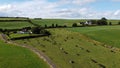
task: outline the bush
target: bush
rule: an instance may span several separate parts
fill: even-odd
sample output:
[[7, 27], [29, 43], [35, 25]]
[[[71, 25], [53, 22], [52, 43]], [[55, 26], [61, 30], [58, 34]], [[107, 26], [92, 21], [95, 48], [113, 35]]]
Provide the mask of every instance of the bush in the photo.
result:
[[100, 18], [102, 19], [97, 21], [97, 25], [107, 25], [107, 19], [103, 17], [104, 18]]
[[62, 26], [65, 27], [67, 27], [67, 25]]
[[109, 25], [112, 25], [112, 22], [109, 22]]
[[73, 27], [77, 27], [77, 23], [73, 23], [72, 26]]
[[45, 23], [45, 28], [47, 28], [47, 25]]
[[41, 28], [37, 27], [33, 27], [31, 30], [33, 34], [40, 34]]
[[56, 24], [56, 27], [58, 27], [58, 24]]
[[118, 22], [118, 25], [120, 25], [120, 22]]
[[97, 24], [97, 21], [95, 20], [91, 20], [91, 24]]
[[53, 29], [55, 27], [53, 23], [52, 26]]

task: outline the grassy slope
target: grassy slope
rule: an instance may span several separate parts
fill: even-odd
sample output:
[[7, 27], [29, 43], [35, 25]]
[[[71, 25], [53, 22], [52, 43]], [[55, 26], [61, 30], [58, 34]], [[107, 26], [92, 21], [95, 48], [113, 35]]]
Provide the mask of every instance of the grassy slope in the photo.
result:
[[120, 44], [119, 46], [120, 42], [120, 38], [119, 40], [120, 36], [120, 31], [119, 33], [120, 29], [120, 26], [119, 25], [117, 26], [104, 26], [90, 27], [76, 28], [69, 29], [73, 31], [79, 32], [87, 36], [88, 36], [93, 39], [101, 42], [112, 46], [119, 47], [120, 49]]
[[[25, 43], [33, 46], [44, 52], [58, 65], [58, 68], [73, 68], [71, 67], [80, 68], [99, 68], [98, 64], [102, 64], [106, 66], [108, 68], [118, 68], [120, 67], [119, 62], [120, 64], [120, 57], [119, 53], [113, 53], [108, 49], [101, 46], [97, 46], [95, 45], [91, 42], [89, 42], [87, 38], [84, 38], [84, 36], [78, 33], [68, 31], [59, 29], [54, 29], [56, 30], [50, 30], [53, 34], [52, 36], [48, 37], [37, 38], [33, 39], [21, 40], [15, 41], [21, 44], [25, 44]], [[108, 43], [111, 42], [111, 38], [108, 37], [112, 37], [113, 41], [113, 42], [118, 44], [120, 43], [114, 42], [114, 41], [117, 38], [119, 38], [119, 26], [105, 27], [107, 26], [102, 26], [98, 27], [90, 27], [80, 28], [70, 29], [70, 30], [79, 32], [88, 36], [93, 39], [103, 42], [107, 44], [112, 44], [114, 43]], [[49, 20], [35, 20], [32, 22], [39, 24], [43, 26], [46, 24], [49, 25], [57, 23], [58, 24], [63, 25], [63, 24], [71, 26], [73, 22], [78, 22], [81, 20], [75, 21], [77, 20], [51, 20], [47, 19]], [[99, 63], [97, 64], [92, 62], [90, 59], [93, 59], [97, 61]], [[69, 63], [70, 59], [76, 62], [73, 64]], [[115, 35], [117, 32], [116, 38], [114, 38], [113, 35]], [[87, 50], [91, 51], [88, 54]], [[117, 45], [113, 45], [118, 47], [120, 47]], [[69, 53], [67, 54], [63, 53], [65, 52]], [[62, 48], [63, 48], [63, 50], [59, 49]], [[114, 23], [116, 23], [115, 20]], [[104, 37], [105, 35], [107, 37]], [[77, 55], [78, 53], [79, 55], [79, 56]], [[106, 42], [104, 41], [107, 40]], [[109, 36], [108, 34], [109, 32]], [[102, 35], [103, 37], [101, 37]], [[76, 46], [77, 44], [77, 48]], [[113, 23], [113, 20], [112, 21]], [[106, 38], [108, 39], [105, 39]]]
[[6, 44], [1, 41], [0, 42], [0, 68], [49, 68], [49, 67], [43, 60], [38, 58], [38, 56], [29, 50], [25, 48], [20, 47], [8, 44]]
[[[95, 45], [94, 43], [89, 41], [90, 40], [92, 39], [87, 38], [79, 33], [68, 31], [64, 29], [53, 29], [49, 31], [51, 31], [52, 32], [52, 36], [48, 37], [44, 37], [31, 39], [21, 40], [17, 40], [15, 41], [19, 43], [20, 44], [28, 44], [34, 46], [36, 48], [37, 48], [42, 51], [50, 57], [58, 67], [59, 68], [74, 68], [72, 67], [77, 68], [99, 68], [99, 65], [97, 64], [101, 64], [107, 67], [108, 68], [118, 68], [120, 67], [119, 62], [120, 64], [120, 54], [118, 53], [114, 53], [112, 52], [108, 49], [98, 44]], [[91, 59], [93, 59], [98, 62], [96, 63], [92, 62]], [[70, 63], [71, 60], [75, 62], [74, 64]], [[67, 52], [68, 54], [65, 53]]]

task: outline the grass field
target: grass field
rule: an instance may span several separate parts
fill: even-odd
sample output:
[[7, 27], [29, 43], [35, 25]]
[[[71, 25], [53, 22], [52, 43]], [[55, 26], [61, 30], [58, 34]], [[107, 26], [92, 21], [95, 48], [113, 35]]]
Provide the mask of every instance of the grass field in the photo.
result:
[[[70, 31], [65, 29], [51, 29], [49, 30], [52, 34], [52, 35], [48, 37], [43, 37], [31, 39], [20, 40], [16, 40], [17, 43], [22, 44], [27, 44], [32, 46], [40, 50], [46, 54], [47, 56], [51, 58], [53, 62], [57, 65], [57, 68], [102, 68], [100, 67], [105, 66], [107, 68], [118, 68], [120, 67], [119, 62], [120, 64], [120, 54], [118, 53], [111, 52], [111, 50], [100, 45], [101, 44], [96, 44], [92, 42], [89, 42], [93, 40], [77, 32]], [[84, 28], [78, 28], [77, 28], [78, 30], [81, 29], [81, 32]], [[84, 33], [85, 30], [83, 30]], [[76, 28], [74, 29], [76, 30]], [[90, 31], [89, 29], [88, 31]]]
[[[78, 23], [79, 25], [80, 22], [84, 22], [88, 20], [82, 19], [45, 19], [37, 20], [31, 19], [33, 23], [40, 25], [44, 27], [46, 23], [47, 26], [51, 26], [53, 24], [57, 25], [55, 24], [62, 25], [72, 26], [73, 23]], [[28, 23], [30, 22], [17, 21], [19, 22], [0, 22], [0, 28], [7, 29], [13, 29], [26, 27], [33, 26], [35, 25]], [[26, 20], [26, 18], [0, 18], [0, 20]], [[119, 20], [108, 20], [108, 22], [112, 22], [112, 24], [118, 24]]]
[[53, 24], [63, 25], [72, 26], [73, 23], [80, 23], [81, 21], [85, 22], [85, 20], [81, 20], [77, 19], [79, 20], [76, 20], [72, 19], [74, 20], [66, 19], [43, 19], [39, 20], [33, 20], [31, 21], [42, 26], [45, 26], [45, 24], [49, 26], [51, 26]]
[[50, 67], [46, 64], [48, 63], [46, 63], [35, 54], [31, 51], [25, 48], [20, 47], [8, 44], [4, 43], [5, 42], [0, 41], [0, 68], [48, 68]]
[[100, 26], [92, 27], [78, 28], [73, 28], [68, 30], [70, 30], [81, 33], [93, 39], [106, 44], [120, 48], [120, 44], [119, 46], [120, 42], [120, 31], [119, 33], [120, 29], [120, 26], [119, 25], [117, 26]]
[[15, 29], [20, 28], [33, 26], [33, 25], [27, 22], [22, 22], [18, 21], [20, 22], [0, 22], [0, 28], [7, 29]]
[[[0, 28], [5, 29], [16, 29], [26, 27], [30, 27], [35, 26], [29, 23], [29, 22], [23, 20], [27, 20], [27, 18], [20, 18], [22, 17], [18, 18], [12, 17], [13, 18], [9, 18], [5, 17], [7, 18], [1, 18], [0, 16]], [[6, 21], [5, 23], [5, 20], [9, 20], [10, 21]], [[3, 23], [2, 20], [4, 20], [4, 21]], [[12, 21], [13, 19], [14, 21]], [[16, 20], [17, 21], [15, 21], [15, 20]]]
[[[79, 24], [81, 22], [86, 22], [88, 20], [82, 19], [43, 19], [39, 20], [32, 20], [32, 22], [34, 22], [36, 24], [43, 26], [45, 26], [45, 24], [49, 26], [51, 26], [53, 24], [63, 25], [72, 26], [73, 23], [78, 23]], [[119, 20], [108, 20], [108, 24], [110, 22], [112, 22], [112, 24], [118, 24]]]
[[[53, 29], [48, 29], [52, 34], [51, 36], [41, 37], [36, 38], [19, 40], [15, 40], [16, 43], [21, 44], [21, 45], [26, 44], [35, 48], [36, 48], [46, 54], [57, 66], [57, 68], [118, 68], [120, 67], [119, 62], [120, 64], [120, 53], [118, 52], [111, 51], [111, 49], [104, 47], [101, 45], [104, 44], [105, 44], [109, 46], [113, 46], [119, 48], [120, 48], [119, 43], [120, 45], [120, 38], [119, 40], [120, 34], [120, 26], [118, 25], [111, 26], [109, 25], [107, 26], [102, 26], [84, 27], [71, 28], [57, 29], [59, 28]], [[6, 52], [6, 56], [11, 55], [10, 56], [13, 57], [14, 57], [18, 56], [19, 57], [18, 53], [20, 49], [21, 50], [20, 53], [22, 55], [25, 53], [24, 55], [27, 55], [27, 58], [26, 56], [21, 58], [21, 55], [20, 58], [21, 59], [26, 59], [23, 64], [24, 64], [24, 67], [20, 67], [22, 63], [20, 65], [19, 63], [17, 68], [23, 68], [28, 65], [30, 64], [30, 67], [27, 68], [32, 68], [32, 66], [38, 66], [36, 65], [41, 66], [38, 61], [38, 57], [36, 56], [35, 55], [34, 60], [31, 59], [34, 54], [31, 53], [33, 52], [26, 52], [27, 49], [25, 50], [19, 47], [15, 46], [14, 48], [19, 48], [17, 49], [12, 49], [11, 51], [8, 50], [10, 49], [3, 49], [8, 52]], [[64, 25], [70, 26], [74, 23], [78, 23], [86, 20], [75, 20], [57, 19], [43, 19], [41, 20], [31, 20], [36, 24], [38, 24], [44, 26], [45, 24], [49, 26], [53, 24]], [[32, 25], [27, 23], [23, 25], [21, 24], [20, 26], [16, 24], [16, 23], [12, 25], [7, 23], [8, 24], [4, 25], [6, 24], [0, 25], [1, 28], [6, 28], [7, 25], [9, 26], [7, 28], [17, 28], [17, 27], [21, 28], [21, 27], [30, 25]], [[112, 24], [117, 24], [119, 20], [108, 20], [108, 22], [112, 22]], [[25, 35], [17, 35], [14, 34], [10, 37], [23, 36]], [[10, 51], [16, 55], [14, 56], [13, 55], [13, 54], [10, 55], [9, 53]], [[10, 60], [11, 61], [6, 60], [7, 63], [14, 62]], [[101, 43], [103, 43], [102, 44], [100, 44], [94, 41], [95, 40]], [[49, 67], [43, 64], [41, 65], [46, 66], [42, 68]], [[7, 45], [4, 43], [0, 44], [3, 45]], [[6, 63], [2, 62], [0, 64], [4, 64]], [[24, 61], [18, 60], [20, 62], [22, 62]], [[31, 61], [32, 64], [28, 62], [29, 61]], [[14, 65], [12, 64], [10, 64], [10, 66]], [[11, 68], [13, 67], [9, 67], [9, 66], [7, 67]], [[16, 52], [14, 53], [14, 50]], [[32, 62], [33, 61], [35, 61], [36, 62]], [[1, 52], [3, 52], [2, 50]], [[1, 53], [0, 55], [2, 55]], [[35, 68], [37, 67], [33, 67]], [[3, 26], [5, 27], [2, 27]]]

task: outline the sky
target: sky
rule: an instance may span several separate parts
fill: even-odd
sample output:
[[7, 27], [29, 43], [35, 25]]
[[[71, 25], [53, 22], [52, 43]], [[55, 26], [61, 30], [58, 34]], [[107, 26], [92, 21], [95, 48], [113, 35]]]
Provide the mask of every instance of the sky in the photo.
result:
[[0, 0], [0, 16], [5, 17], [3, 16], [14, 17], [22, 17], [39, 18], [54, 18], [71, 19], [99, 19], [103, 17], [106, 17], [108, 19], [120, 19], [120, 0]]

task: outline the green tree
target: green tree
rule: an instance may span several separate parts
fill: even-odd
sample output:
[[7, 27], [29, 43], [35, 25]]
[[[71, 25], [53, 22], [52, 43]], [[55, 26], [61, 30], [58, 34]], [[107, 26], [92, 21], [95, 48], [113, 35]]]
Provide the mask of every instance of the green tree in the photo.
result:
[[95, 20], [90, 20], [92, 24], [97, 24], [97, 21]]
[[58, 27], [58, 24], [56, 24], [56, 27]]
[[55, 26], [53, 23], [52, 25], [53, 29]]
[[77, 23], [73, 23], [72, 26], [73, 27], [77, 27]]
[[120, 25], [120, 21], [119, 20], [118, 25]]
[[33, 27], [31, 30], [33, 34], [40, 34], [41, 28], [39, 27]]
[[112, 22], [109, 22], [109, 25], [112, 25]]
[[100, 19], [106, 21], [108, 20], [104, 17], [103, 17]]
[[45, 28], [47, 28], [47, 25], [45, 23]]
[[102, 20], [98, 20], [97, 23], [99, 25], [107, 25], [107, 20], [104, 16], [103, 18], [100, 19]]

